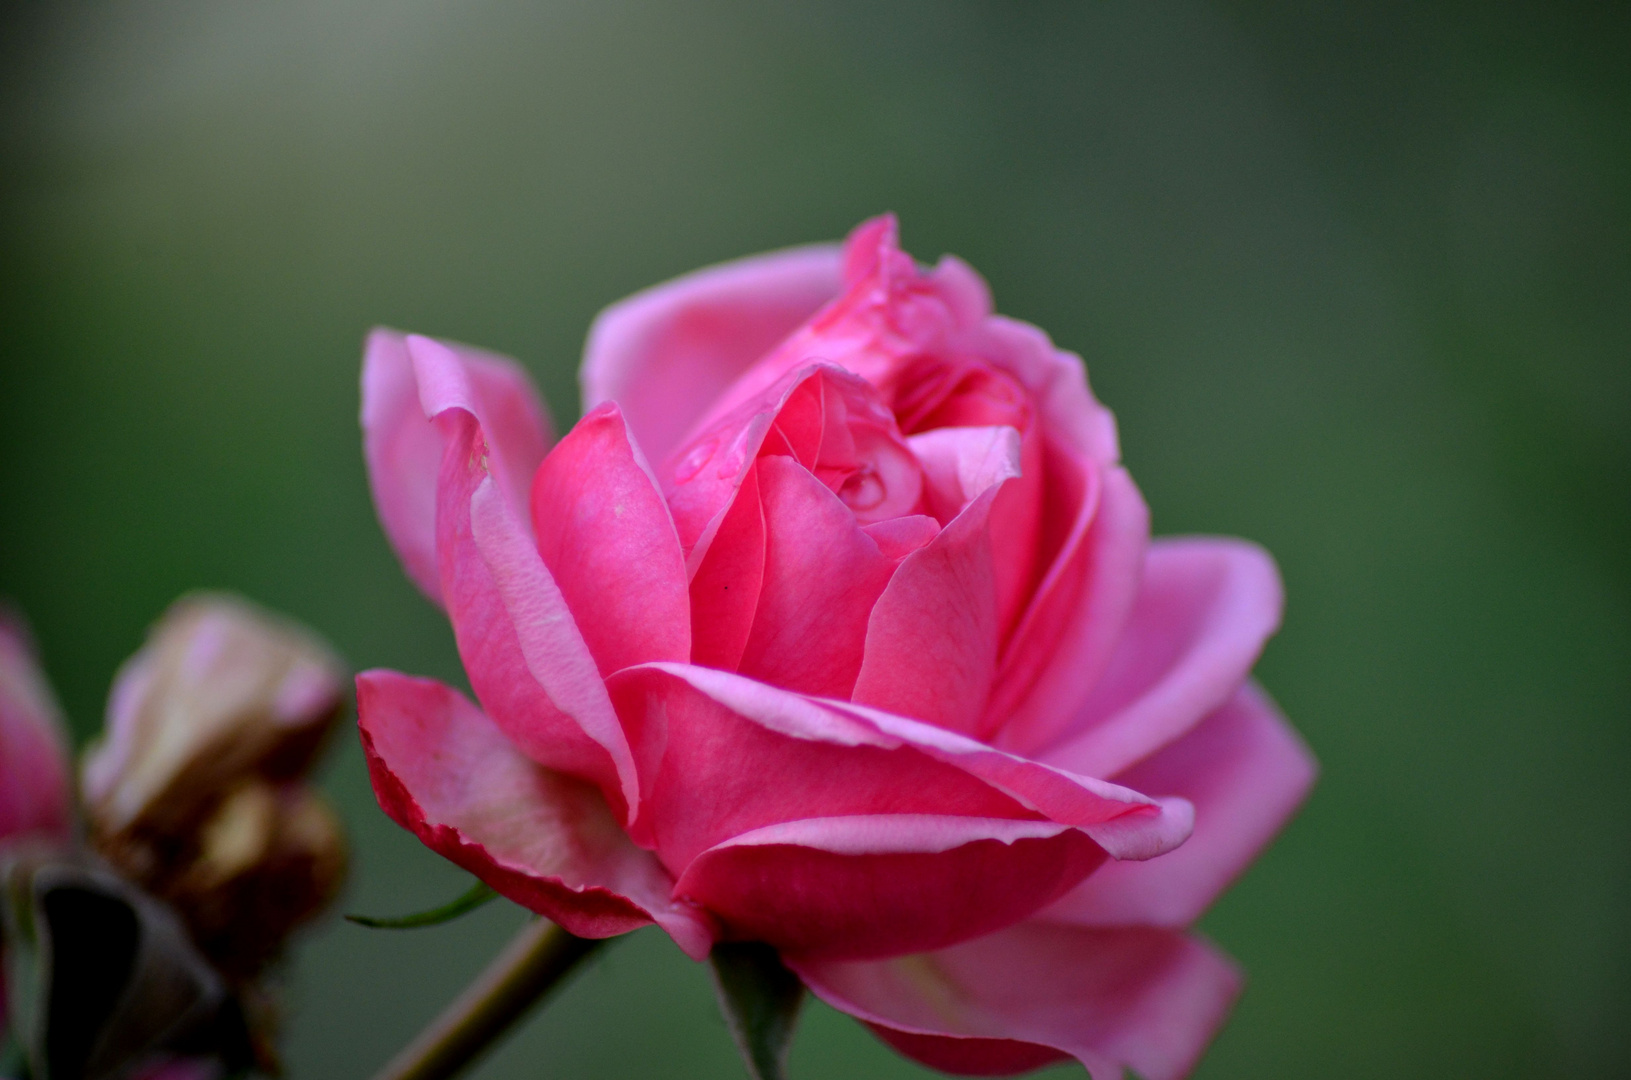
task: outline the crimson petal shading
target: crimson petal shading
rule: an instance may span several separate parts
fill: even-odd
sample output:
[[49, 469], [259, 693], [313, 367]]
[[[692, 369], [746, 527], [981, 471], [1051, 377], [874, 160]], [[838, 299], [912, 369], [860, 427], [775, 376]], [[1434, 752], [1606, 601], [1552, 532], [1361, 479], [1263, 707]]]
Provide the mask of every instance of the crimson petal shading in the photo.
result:
[[416, 356], [445, 364], [449, 357], [463, 370], [471, 408], [480, 420], [496, 455], [495, 471], [512, 493], [524, 492], [534, 469], [553, 440], [549, 419], [526, 373], [512, 360], [466, 346], [417, 337], [379, 327], [368, 336], [362, 373], [361, 422], [369, 482], [383, 529], [412, 581], [434, 602], [442, 604], [436, 549], [436, 486], [445, 440], [423, 408]]
[[940, 1070], [965, 1075], [1012, 1075], [1069, 1055], [1082, 1063], [1096, 1080], [1117, 1080], [1129, 1066], [1147, 1080], [1176, 1080], [1188, 1074], [1227, 1015], [1242, 983], [1234, 964], [1204, 942], [1183, 933], [1152, 928], [1086, 929], [1027, 922], [947, 949], [882, 961], [838, 962], [791, 956], [787, 961], [820, 999], [863, 1021], [900, 1052]]
[[1088, 775], [1113, 776], [1182, 735], [1227, 700], [1246, 679], [1265, 643], [1280, 623], [1283, 595], [1276, 566], [1266, 550], [1245, 541], [1214, 536], [1156, 540], [1151, 544], [1134, 608], [1108, 667], [1073, 721], [1071, 738], [1037, 755], [1041, 760]]
[[840, 248], [836, 245], [812, 245], [751, 257], [698, 270], [629, 297], [603, 310], [590, 329], [580, 374], [585, 412], [609, 400], [620, 403], [638, 442], [657, 464], [667, 458], [708, 408], [734, 380], [840, 291]]
[[1184, 796], [1195, 805], [1195, 831], [1182, 846], [1160, 858], [1141, 863], [1125, 862], [1107, 865], [1038, 916], [1043, 919], [1078, 925], [1116, 926], [1150, 925], [1180, 928], [1191, 924], [1261, 851], [1301, 804], [1314, 780], [1318, 767], [1310, 751], [1264, 692], [1249, 682], [1189, 733], [1116, 777], [1116, 781], [1141, 791]]
[[615, 404], [609, 403], [592, 410], [553, 448], [536, 471], [532, 487], [532, 518], [539, 551], [603, 675], [630, 665], [656, 660], [688, 661], [691, 652], [688, 583], [679, 541], [670, 513]]
[[383, 810], [432, 849], [466, 869], [509, 898], [583, 937], [608, 938], [657, 921], [691, 957], [704, 958], [713, 934], [706, 915], [670, 899], [671, 881], [653, 856], [631, 843], [594, 785], [546, 769], [521, 754], [491, 720], [455, 690], [434, 681], [376, 669], [357, 676], [359, 727], [373, 785]]

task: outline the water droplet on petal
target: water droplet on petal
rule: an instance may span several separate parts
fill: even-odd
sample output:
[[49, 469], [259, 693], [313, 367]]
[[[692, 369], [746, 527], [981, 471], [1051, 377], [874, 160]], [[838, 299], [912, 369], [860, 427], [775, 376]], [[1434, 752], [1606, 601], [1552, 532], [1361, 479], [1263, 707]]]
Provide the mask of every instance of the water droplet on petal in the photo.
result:
[[686, 453], [676, 466], [674, 472], [674, 482], [685, 483], [695, 476], [713, 456], [720, 440], [716, 437], [699, 443]]
[[875, 509], [883, 502], [887, 494], [884, 483], [875, 470], [869, 466], [863, 466], [844, 481], [838, 496], [853, 512], [862, 513]]

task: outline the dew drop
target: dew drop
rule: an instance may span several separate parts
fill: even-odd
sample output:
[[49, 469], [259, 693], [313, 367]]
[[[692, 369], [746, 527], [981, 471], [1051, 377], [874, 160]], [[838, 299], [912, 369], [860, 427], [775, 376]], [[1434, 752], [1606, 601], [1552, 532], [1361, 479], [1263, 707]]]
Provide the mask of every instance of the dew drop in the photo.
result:
[[674, 469], [674, 482], [685, 483], [695, 476], [712, 457], [717, 449], [719, 441], [716, 437], [697, 444], [685, 455]]
[[844, 481], [839, 493], [840, 498], [853, 512], [862, 513], [872, 510], [882, 504], [887, 494], [884, 483], [875, 470], [869, 466], [863, 466]]

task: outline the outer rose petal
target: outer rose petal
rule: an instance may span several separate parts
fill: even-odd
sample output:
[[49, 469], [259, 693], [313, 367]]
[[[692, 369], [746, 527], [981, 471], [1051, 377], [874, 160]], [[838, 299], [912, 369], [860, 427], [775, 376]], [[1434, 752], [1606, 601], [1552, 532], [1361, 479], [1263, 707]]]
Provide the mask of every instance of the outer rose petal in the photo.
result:
[[0, 842], [10, 836], [39, 832], [67, 840], [71, 823], [71, 791], [68, 774], [67, 747], [60, 709], [35, 659], [27, 631], [21, 623], [0, 610]]
[[1149, 511], [1127, 471], [1055, 456], [1050, 462], [1049, 479], [1055, 505], [1070, 501], [1061, 495], [1076, 486], [1077, 514], [1027, 613], [1003, 652], [998, 682], [984, 727], [997, 744], [1024, 753], [1035, 753], [1071, 729], [1083, 703], [1113, 655], [1136, 598], [1149, 539]]
[[438, 485], [437, 546], [443, 592], [464, 666], [486, 711], [523, 752], [548, 767], [594, 780], [622, 814], [637, 813], [638, 785], [628, 744], [613, 712], [596, 664], [560, 591], [539, 554], [524, 515], [490, 471], [494, 460], [456, 368], [421, 376], [427, 404], [447, 442]]
[[415, 355], [451, 361], [465, 372], [473, 411], [478, 415], [498, 460], [495, 469], [512, 492], [522, 492], [552, 439], [550, 422], [525, 372], [514, 361], [468, 347], [377, 329], [368, 337], [363, 368], [361, 421], [370, 486], [382, 526], [412, 580], [436, 603], [442, 603], [436, 552], [436, 484], [445, 442], [422, 406]]
[[1054, 765], [1096, 776], [1113, 776], [1183, 734], [1228, 699], [1242, 683], [1280, 620], [1283, 594], [1273, 559], [1255, 544], [1226, 538], [1161, 539], [1151, 545], [1134, 610], [1108, 669], [1074, 720], [1067, 738], [1039, 757]]
[[770, 942], [786, 953], [831, 958], [873, 958], [938, 948], [1014, 924], [1102, 864], [1105, 854], [1083, 831], [1051, 823], [934, 815], [857, 816], [797, 820], [739, 836], [699, 855], [676, 884], [676, 895], [698, 902], [722, 921], [728, 937]]
[[1148, 857], [1178, 844], [1189, 831], [1189, 806], [1181, 800], [1158, 805], [1128, 790], [1016, 759], [953, 732], [846, 703], [813, 700], [725, 672], [685, 665], [661, 664], [628, 669], [610, 679], [614, 699], [641, 757], [644, 798], [634, 834], [680, 879], [675, 892], [720, 914], [732, 935], [767, 940], [782, 947], [831, 955], [879, 955], [935, 947], [1021, 919], [1085, 876], [1107, 852], [1118, 857]]
[[1122, 862], [1106, 866], [1038, 917], [1051, 921], [1096, 926], [1152, 925], [1178, 928], [1189, 925], [1243, 871], [1301, 804], [1315, 778], [1318, 766], [1306, 746], [1259, 687], [1250, 683], [1183, 737], [1116, 777], [1117, 781], [1140, 791], [1181, 795], [1196, 805], [1195, 829], [1188, 842], [1163, 857], [1143, 863]]
[[577, 935], [598, 938], [618, 935], [656, 920], [694, 958], [706, 956], [712, 937], [704, 915], [669, 900], [671, 882], [653, 856], [630, 843], [594, 786], [546, 769], [519, 753], [494, 723], [457, 692], [437, 682], [376, 669], [357, 677], [359, 726], [373, 784], [382, 809], [431, 848], [471, 872], [514, 901], [548, 917]]
[[865, 722], [835, 713], [808, 699], [731, 674], [685, 665], [653, 665], [621, 671], [610, 680], [613, 698], [636, 746], [642, 748], [643, 815], [636, 824], [635, 840], [653, 849], [677, 877], [705, 850], [761, 827], [809, 817], [903, 814], [1015, 819], [1033, 818], [1022, 804], [985, 782], [882, 735]]
[[615, 404], [606, 404], [587, 414], [543, 460], [532, 484], [532, 517], [539, 549], [603, 675], [633, 664], [656, 660], [687, 661], [691, 653], [690, 615], [686, 571], [674, 522]]
[[1128, 1065], [1148, 1080], [1177, 1080], [1188, 1073], [1229, 1011], [1240, 985], [1239, 973], [1226, 958], [1198, 940], [1180, 933], [1154, 929], [1092, 930], [1049, 926], [1030, 922], [940, 951], [878, 962], [822, 962], [793, 957], [788, 962], [820, 999], [866, 1022], [896, 1049], [939, 1070], [967, 1075], [1002, 1075], [1025, 1071], [1064, 1056], [1076, 1057], [1097, 1080], [1117, 1079]]
[[840, 291], [840, 249], [835, 245], [815, 245], [770, 253], [702, 269], [636, 294], [603, 310], [590, 330], [580, 375], [585, 411], [613, 399], [621, 405], [638, 442], [657, 463], [667, 458], [707, 408], [736, 378]]

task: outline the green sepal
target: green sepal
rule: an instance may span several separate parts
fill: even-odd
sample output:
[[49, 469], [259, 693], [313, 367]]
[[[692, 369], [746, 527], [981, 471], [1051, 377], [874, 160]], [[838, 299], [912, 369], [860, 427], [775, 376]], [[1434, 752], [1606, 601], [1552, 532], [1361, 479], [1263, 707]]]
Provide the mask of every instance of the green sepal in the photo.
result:
[[450, 921], [484, 905], [498, 895], [492, 888], [483, 882], [478, 882], [472, 888], [448, 904], [427, 911], [400, 917], [378, 917], [350, 914], [344, 916], [347, 921], [370, 928], [385, 929], [411, 929], [438, 925]]
[[805, 992], [801, 979], [783, 964], [774, 947], [761, 943], [724, 943], [715, 944], [709, 957], [720, 1006], [753, 1080], [784, 1080], [786, 1059]]

